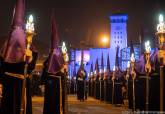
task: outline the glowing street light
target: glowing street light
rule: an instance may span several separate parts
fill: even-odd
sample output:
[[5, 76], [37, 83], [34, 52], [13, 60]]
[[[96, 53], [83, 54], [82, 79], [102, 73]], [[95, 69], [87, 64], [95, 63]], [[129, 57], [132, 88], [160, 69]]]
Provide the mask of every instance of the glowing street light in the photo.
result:
[[103, 44], [104, 43], [107, 43], [108, 41], [108, 39], [105, 35], [102, 39]]
[[102, 45], [105, 46], [106, 46], [108, 42], [108, 38], [105, 34], [101, 39]]

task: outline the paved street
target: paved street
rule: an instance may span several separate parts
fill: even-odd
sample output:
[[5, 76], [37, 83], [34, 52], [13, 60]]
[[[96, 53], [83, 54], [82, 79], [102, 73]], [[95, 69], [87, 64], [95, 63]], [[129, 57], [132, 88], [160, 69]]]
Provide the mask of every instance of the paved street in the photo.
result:
[[[77, 101], [76, 96], [74, 95], [69, 95], [68, 98], [68, 114], [122, 114], [122, 112], [126, 111], [126, 108], [122, 107], [117, 107], [110, 105], [112, 104], [107, 104], [103, 102], [101, 102], [90, 97], [89, 97], [87, 101], [83, 102], [81, 102]], [[34, 114], [42, 114], [43, 104], [43, 97], [34, 97], [33, 100], [33, 108]]]

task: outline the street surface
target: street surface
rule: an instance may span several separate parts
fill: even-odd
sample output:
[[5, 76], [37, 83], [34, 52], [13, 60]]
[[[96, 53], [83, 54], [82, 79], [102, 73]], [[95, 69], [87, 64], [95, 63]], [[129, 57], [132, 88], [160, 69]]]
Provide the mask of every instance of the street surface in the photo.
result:
[[[88, 97], [88, 100], [83, 102], [81, 102], [77, 100], [75, 95], [69, 95], [68, 98], [68, 113], [66, 114], [126, 114], [126, 108], [122, 107], [116, 107], [110, 104], [109, 104], [102, 102], [101, 102], [90, 97]], [[33, 114], [42, 114], [43, 106], [43, 97], [33, 97]]]

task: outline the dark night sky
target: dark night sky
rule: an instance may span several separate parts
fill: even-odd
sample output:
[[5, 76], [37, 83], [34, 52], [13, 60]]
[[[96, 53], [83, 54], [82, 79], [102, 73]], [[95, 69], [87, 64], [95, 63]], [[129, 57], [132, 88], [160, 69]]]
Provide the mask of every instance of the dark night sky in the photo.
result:
[[[129, 17], [128, 26], [128, 41], [133, 40], [133, 42], [138, 42], [138, 33], [142, 27], [147, 40], [149, 38], [153, 39], [156, 25], [157, 21], [157, 17], [159, 13], [165, 12], [165, 3], [162, 2], [165, 0], [26, 0], [26, 11], [27, 15], [31, 13], [35, 16], [35, 22], [37, 35], [35, 37], [35, 43], [39, 51], [43, 53], [48, 51], [50, 40], [50, 21], [51, 9], [54, 8], [55, 10], [56, 19], [59, 31], [59, 35], [62, 41], [66, 41], [70, 44], [75, 45], [81, 40], [85, 40], [89, 38], [91, 42], [99, 39], [101, 34], [109, 34], [110, 28], [109, 16], [114, 13], [127, 13]], [[15, 4], [15, 0], [1, 0], [0, 7], [0, 45], [4, 41], [4, 37], [8, 35], [8, 30], [9, 32], [12, 13], [13, 8]], [[96, 47], [100, 46], [97, 43]]]

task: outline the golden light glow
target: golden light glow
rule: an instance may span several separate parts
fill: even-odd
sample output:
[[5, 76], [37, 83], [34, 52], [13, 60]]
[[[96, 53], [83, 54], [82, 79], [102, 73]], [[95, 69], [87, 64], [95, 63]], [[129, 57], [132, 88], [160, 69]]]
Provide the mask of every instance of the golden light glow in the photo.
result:
[[35, 29], [34, 28], [33, 17], [34, 16], [30, 15], [27, 21], [26, 26], [26, 31], [30, 33], [33, 33]]
[[151, 49], [149, 40], [148, 42], [147, 40], [145, 43], [145, 49], [147, 53], [150, 53]]
[[69, 56], [68, 55], [66, 45], [64, 41], [62, 44], [62, 54], [63, 52], [65, 62], [68, 62], [69, 60]]
[[163, 20], [163, 15], [161, 13], [159, 16], [159, 23], [163, 23], [164, 19]]
[[115, 65], [113, 68], [113, 71], [117, 70], [116, 69]]
[[127, 68], [130, 68], [130, 61], [128, 61], [127, 64]]
[[157, 26], [157, 31], [160, 33], [164, 33], [165, 31], [165, 25], [163, 17], [164, 16], [160, 14], [159, 17], [159, 24]]
[[107, 36], [103, 36], [102, 41], [105, 45], [108, 41], [108, 40]]
[[133, 54], [132, 52], [131, 57], [131, 62], [135, 62], [134, 52]]

